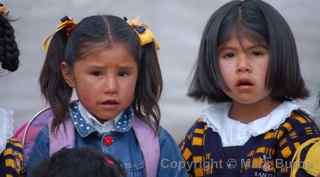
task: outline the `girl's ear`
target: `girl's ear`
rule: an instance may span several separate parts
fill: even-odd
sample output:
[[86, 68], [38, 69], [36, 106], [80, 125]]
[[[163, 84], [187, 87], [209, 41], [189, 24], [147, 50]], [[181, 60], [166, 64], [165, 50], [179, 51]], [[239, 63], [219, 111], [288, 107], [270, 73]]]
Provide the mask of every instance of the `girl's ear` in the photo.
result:
[[75, 86], [75, 80], [74, 75], [72, 71], [72, 69], [66, 62], [62, 62], [60, 65], [60, 69], [62, 73], [64, 79], [67, 84], [72, 88], [76, 87]]

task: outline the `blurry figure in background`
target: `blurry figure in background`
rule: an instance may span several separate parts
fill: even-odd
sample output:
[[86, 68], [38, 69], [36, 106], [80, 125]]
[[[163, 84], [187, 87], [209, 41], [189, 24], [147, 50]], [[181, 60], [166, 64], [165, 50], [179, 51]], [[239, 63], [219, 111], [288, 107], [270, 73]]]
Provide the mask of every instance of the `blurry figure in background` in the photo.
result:
[[0, 62], [2, 69], [4, 69], [12, 72], [18, 69], [19, 63], [19, 52], [16, 41], [15, 40], [14, 30], [8, 18], [9, 11], [7, 7], [4, 5], [0, 3]]
[[120, 163], [110, 156], [106, 154], [100, 153], [92, 149], [86, 148], [82, 148], [78, 149], [63, 149], [55, 153], [48, 159], [41, 162], [31, 173], [30, 177], [125, 177], [127, 176], [124, 169]]
[[304, 142], [320, 135], [318, 127], [306, 112], [292, 101], [296, 99], [303, 99], [310, 95], [301, 76], [296, 44], [292, 32], [286, 21], [276, 9], [265, 2], [260, 0], [235, 0], [227, 3], [214, 12], [210, 18], [204, 30], [195, 71], [188, 95], [196, 100], [206, 101], [212, 105], [204, 111], [185, 137], [181, 144], [182, 156], [187, 162], [190, 176], [246, 177], [259, 176], [270, 176], [285, 177], [290, 176], [290, 164], [297, 148]]
[[315, 177], [320, 176], [320, 138], [315, 138], [307, 141], [300, 146], [295, 155], [292, 162], [291, 177]]
[[[0, 177], [14, 177], [23, 176], [23, 160], [22, 145], [17, 141], [11, 138], [14, 129], [13, 124], [13, 112], [0, 107]], [[19, 51], [15, 39], [14, 30], [10, 23], [10, 21], [8, 18], [8, 14], [9, 12], [6, 6], [0, 3], [0, 66], [1, 64], [0, 71], [2, 73], [6, 70], [12, 72], [18, 69], [19, 63]], [[4, 82], [0, 84], [5, 84]]]
[[[320, 177], [320, 138], [315, 138], [307, 141], [300, 146], [295, 155], [292, 162], [291, 177]], [[320, 105], [320, 98], [319, 100], [319, 107]]]
[[[170, 134], [160, 126], [160, 109], [158, 103], [162, 90], [162, 77], [156, 49], [159, 47], [154, 35], [149, 27], [136, 20], [129, 20], [110, 15], [98, 15], [86, 17], [77, 24], [70, 18], [66, 17], [62, 19], [56, 31], [48, 44], [46, 59], [43, 66], [39, 80], [42, 94], [51, 107], [41, 112], [29, 123], [18, 129], [16, 137], [22, 137], [25, 147], [25, 154], [27, 174], [41, 161], [47, 159], [55, 152], [65, 147], [72, 148], [90, 147], [110, 155], [122, 162], [129, 177], [183, 177], [187, 175], [186, 170], [182, 167], [169, 164], [179, 164], [182, 159], [181, 153], [176, 143]], [[73, 90], [79, 100], [71, 101]], [[39, 128], [40, 121], [43, 126]]]

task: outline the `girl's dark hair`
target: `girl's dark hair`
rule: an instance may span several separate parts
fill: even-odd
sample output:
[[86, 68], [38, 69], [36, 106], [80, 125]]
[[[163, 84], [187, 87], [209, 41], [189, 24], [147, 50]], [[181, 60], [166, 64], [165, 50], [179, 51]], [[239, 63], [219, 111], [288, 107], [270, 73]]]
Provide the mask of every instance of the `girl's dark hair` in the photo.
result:
[[226, 102], [232, 100], [223, 92], [224, 84], [225, 84], [219, 68], [218, 51], [218, 47], [229, 39], [232, 35], [236, 35], [240, 41], [244, 36], [255, 42], [267, 44], [270, 58], [266, 81], [266, 85], [271, 91], [270, 95], [274, 100], [282, 101], [308, 97], [309, 93], [306, 87], [300, 71], [297, 50], [294, 37], [288, 24], [279, 12], [274, 8], [268, 4], [260, 0], [245, 0], [243, 1], [238, 0], [227, 3], [214, 12], [207, 23], [202, 36], [198, 57], [193, 76], [188, 92], [188, 96], [200, 101], [215, 102]]
[[156, 132], [159, 128], [160, 116], [160, 112], [158, 103], [162, 90], [162, 78], [154, 41], [153, 42], [140, 47], [138, 36], [134, 29], [129, 26], [125, 20], [115, 16], [109, 15], [101, 15], [97, 16], [92, 16], [84, 18], [73, 30], [70, 34], [63, 29], [55, 33], [51, 40], [39, 80], [42, 93], [51, 106], [54, 115], [53, 126], [53, 130], [67, 118], [69, 104], [72, 94], [72, 90], [64, 80], [60, 67], [61, 62], [65, 62], [71, 67], [81, 58], [102, 45], [107, 49], [111, 49], [114, 44], [121, 44], [125, 45], [136, 61], [138, 66], [138, 78], [135, 91], [135, 97], [131, 106], [132, 106], [136, 115], [151, 126]]
[[[15, 38], [14, 29], [10, 23], [10, 21], [7, 17], [6, 15], [1, 15], [0, 13], [0, 59], [1, 67], [12, 72], [16, 70], [18, 70], [17, 69], [19, 65], [19, 51]], [[0, 2], [0, 6], [4, 6], [1, 4]]]
[[54, 154], [50, 159], [40, 162], [31, 172], [31, 177], [92, 177], [127, 177], [126, 173], [121, 163], [109, 155], [106, 155], [88, 148], [82, 148], [78, 149], [63, 149]]

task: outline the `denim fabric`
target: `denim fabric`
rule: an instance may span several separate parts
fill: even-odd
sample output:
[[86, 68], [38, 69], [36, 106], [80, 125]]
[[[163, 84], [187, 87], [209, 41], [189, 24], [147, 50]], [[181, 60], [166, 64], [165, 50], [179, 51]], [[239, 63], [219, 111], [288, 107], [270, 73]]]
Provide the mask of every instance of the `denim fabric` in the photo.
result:
[[[106, 154], [110, 154], [123, 163], [123, 165], [126, 170], [129, 177], [145, 177], [145, 166], [142, 152], [139, 145], [131, 124], [130, 117], [132, 117], [132, 111], [126, 111], [117, 123], [121, 122], [119, 127], [112, 131], [101, 134], [94, 130], [94, 127], [87, 125], [84, 121], [80, 121], [81, 117], [77, 116], [76, 107], [73, 109], [71, 107], [70, 115], [75, 126], [75, 148], [88, 147], [102, 152]], [[178, 147], [171, 135], [164, 129], [160, 128], [159, 140], [160, 148], [160, 159], [158, 171], [158, 177], [187, 177], [186, 171], [181, 164], [183, 161]], [[42, 160], [49, 158], [49, 148], [48, 127], [44, 127], [40, 132], [33, 147], [29, 161], [26, 163], [27, 173], [28, 173]], [[112, 144], [104, 144], [104, 137], [106, 136], [112, 137]]]

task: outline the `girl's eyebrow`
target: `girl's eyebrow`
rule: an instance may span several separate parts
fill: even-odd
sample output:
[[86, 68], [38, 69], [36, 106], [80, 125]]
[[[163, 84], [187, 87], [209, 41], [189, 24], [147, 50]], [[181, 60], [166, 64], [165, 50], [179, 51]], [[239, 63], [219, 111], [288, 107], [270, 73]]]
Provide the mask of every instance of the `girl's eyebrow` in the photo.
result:
[[219, 45], [218, 44], [218, 48], [217, 46], [218, 50], [224, 49], [227, 48], [233, 48], [229, 46], [231, 45], [228, 45], [228, 42], [224, 42], [222, 43]]
[[251, 49], [260, 48], [268, 49], [268, 47], [264, 44], [256, 44], [252, 46], [247, 48], [247, 49]]
[[[267, 45], [266, 45], [262, 43], [257, 43], [255, 44], [254, 44], [251, 46], [245, 49], [248, 49], [261, 48], [268, 49]], [[236, 48], [237, 47], [230, 46], [226, 44], [223, 44], [219, 46], [218, 49], [219, 50], [226, 50], [231, 49], [231, 50]]]
[[122, 70], [127, 71], [133, 71], [135, 69], [134, 66], [121, 66], [117, 69], [124, 71]]
[[[106, 67], [105, 66], [93, 65], [88, 65], [88, 68], [91, 69], [97, 69], [97, 70], [101, 69], [105, 69]], [[130, 70], [134, 69], [134, 66], [129, 66], [125, 65], [127, 66], [118, 66], [119, 69], [126, 70]]]
[[95, 65], [88, 65], [88, 68], [93, 69], [104, 69], [104, 67], [103, 66]]
[[134, 67], [132, 66], [119, 66], [119, 69], [132, 69]]
[[222, 45], [218, 47], [218, 50], [230, 49], [234, 49], [234, 47], [226, 46], [227, 45]]
[[234, 50], [237, 48], [235, 47], [234, 47], [226, 45], [221, 45], [218, 47], [218, 51], [225, 50]]

